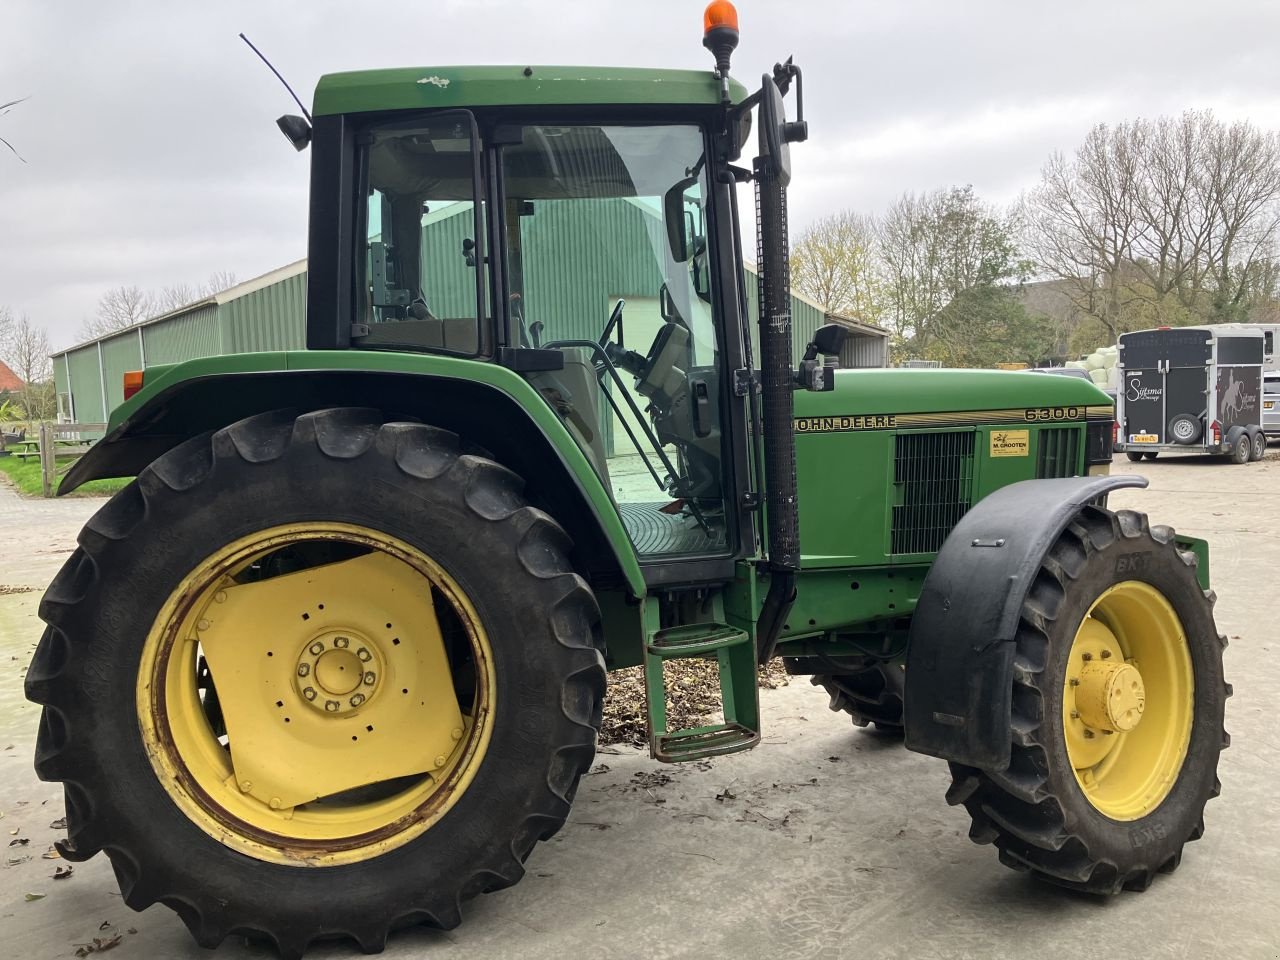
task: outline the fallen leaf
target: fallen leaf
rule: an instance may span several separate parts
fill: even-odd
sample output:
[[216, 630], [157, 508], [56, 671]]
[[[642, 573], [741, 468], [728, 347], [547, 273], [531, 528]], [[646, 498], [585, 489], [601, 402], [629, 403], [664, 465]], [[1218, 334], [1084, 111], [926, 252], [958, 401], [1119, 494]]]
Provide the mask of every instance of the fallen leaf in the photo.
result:
[[111, 921], [105, 919], [99, 926], [99, 931], [105, 930], [111, 927], [112, 925]]
[[61, 857], [60, 853], [55, 849], [57, 848], [51, 846], [42, 856], [43, 859], [60, 859]]
[[61, 830], [67, 828], [67, 821], [65, 815], [64, 817], [57, 819], [50, 823], [50, 829]]
[[727, 787], [721, 792], [715, 795], [715, 799], [719, 802], [723, 802], [726, 800], [732, 800], [737, 799], [735, 794], [733, 794]]
[[12, 840], [7, 844], [11, 847], [18, 846], [25, 846], [30, 843], [30, 838], [24, 838], [20, 837]]
[[835, 763], [839, 762], [841, 758], [837, 756], [830, 756], [826, 758], [829, 762]]
[[127, 933], [131, 935], [136, 935], [138, 931], [134, 928], [131, 927], [127, 929]]
[[44, 899], [46, 895], [29, 892], [25, 894], [25, 902], [32, 902]]
[[11, 867], [31, 861], [32, 857], [29, 855], [22, 855], [24, 856], [9, 857], [6, 861], [6, 867]]
[[15, 835], [19, 833], [19, 828], [16, 828], [9, 831], [10, 835]]
[[70, 878], [73, 874], [73, 867], [69, 865], [64, 867], [62, 866], [57, 867], [54, 874], [52, 875], [52, 879], [59, 880]]

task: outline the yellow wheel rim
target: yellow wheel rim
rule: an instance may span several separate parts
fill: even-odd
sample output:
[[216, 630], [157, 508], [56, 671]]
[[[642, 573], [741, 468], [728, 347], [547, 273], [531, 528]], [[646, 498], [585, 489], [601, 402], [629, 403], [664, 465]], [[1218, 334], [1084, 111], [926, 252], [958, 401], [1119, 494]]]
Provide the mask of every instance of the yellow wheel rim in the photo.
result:
[[176, 587], [153, 624], [141, 653], [136, 700], [143, 741], [161, 784], [189, 818], [216, 840], [256, 858], [277, 863], [327, 865], [367, 860], [417, 838], [441, 818], [471, 783], [489, 742], [495, 689], [490, 646], [474, 607], [455, 581], [432, 559], [403, 540], [372, 529], [337, 523], [282, 525], [238, 539], [207, 558]]
[[1126, 581], [1107, 589], [1093, 604], [1078, 629], [1068, 656], [1063, 699], [1063, 721], [1068, 755], [1081, 790], [1094, 808], [1114, 820], [1131, 821], [1147, 815], [1164, 801], [1177, 779], [1187, 754], [1194, 711], [1194, 682], [1189, 646], [1180, 620], [1164, 594], [1144, 582]]

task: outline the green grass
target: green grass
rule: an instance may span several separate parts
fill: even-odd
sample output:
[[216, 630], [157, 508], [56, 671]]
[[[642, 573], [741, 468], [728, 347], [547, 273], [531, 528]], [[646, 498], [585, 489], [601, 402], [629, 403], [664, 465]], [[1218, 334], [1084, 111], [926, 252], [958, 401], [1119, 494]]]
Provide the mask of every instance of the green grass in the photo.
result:
[[[42, 492], [39, 458], [23, 458], [11, 456], [0, 456], [0, 472], [6, 476], [23, 496], [40, 496]], [[131, 482], [128, 478], [91, 481], [78, 488], [72, 496], [107, 496], [125, 487]]]

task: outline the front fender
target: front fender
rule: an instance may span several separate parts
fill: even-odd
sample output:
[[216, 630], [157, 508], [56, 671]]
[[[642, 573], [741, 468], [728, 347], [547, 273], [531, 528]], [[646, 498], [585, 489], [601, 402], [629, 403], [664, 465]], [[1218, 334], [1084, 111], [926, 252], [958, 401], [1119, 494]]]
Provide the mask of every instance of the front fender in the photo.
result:
[[1022, 604], [1045, 555], [1081, 508], [1120, 487], [1146, 487], [1147, 479], [1132, 475], [1026, 480], [1001, 488], [983, 499], [962, 518], [943, 545], [926, 578], [911, 621], [907, 656], [904, 722], [907, 748], [977, 768], [998, 770], [1008, 767], [1014, 645]]
[[336, 406], [380, 407], [388, 417], [417, 419], [454, 431], [524, 477], [532, 498], [547, 509], [565, 527], [586, 559], [585, 566], [609, 580], [621, 580], [635, 597], [646, 593], [636, 554], [610, 494], [567, 428], [533, 388], [514, 372], [494, 364], [433, 355], [337, 350], [249, 354], [205, 358], [151, 371], [142, 391], [112, 412], [106, 435], [70, 469], [57, 492], [64, 494], [93, 479], [136, 475], [157, 457], [187, 439], [271, 409], [290, 408], [302, 412]]

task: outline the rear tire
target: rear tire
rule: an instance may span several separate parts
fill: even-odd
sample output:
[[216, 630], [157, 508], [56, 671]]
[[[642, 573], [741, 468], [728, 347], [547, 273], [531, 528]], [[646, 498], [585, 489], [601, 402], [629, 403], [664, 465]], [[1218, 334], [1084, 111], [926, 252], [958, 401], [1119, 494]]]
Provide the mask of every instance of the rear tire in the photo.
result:
[[1143, 452], [1135, 451], [1126, 451], [1126, 458], [1131, 462], [1138, 462], [1142, 460], [1144, 456]]
[[[1048, 552], [1024, 603], [1014, 662], [1010, 765], [1003, 771], [986, 771], [953, 763], [948, 803], [963, 804], [972, 819], [971, 840], [996, 844], [1002, 863], [1061, 885], [1096, 894], [1145, 889], [1155, 874], [1177, 868], [1186, 842], [1202, 836], [1204, 806], [1221, 791], [1216, 772], [1220, 752], [1230, 743], [1223, 727], [1225, 701], [1231, 692], [1221, 672], [1225, 639], [1216, 632], [1212, 611], [1213, 595], [1198, 586], [1195, 555], [1179, 551], [1169, 527], [1150, 527], [1144, 514], [1085, 507]], [[1141, 666], [1147, 696], [1135, 727], [1103, 735], [1085, 733], [1078, 691], [1093, 692], [1089, 683], [1067, 682], [1091, 658], [1105, 674], [1108, 664]], [[1104, 633], [1120, 644], [1120, 657], [1083, 655], [1080, 639], [1098, 632], [1096, 614], [1111, 626]], [[1078, 765], [1081, 751], [1101, 751]]]
[[863, 669], [848, 673], [815, 675], [811, 679], [812, 685], [824, 687], [830, 698], [829, 704], [830, 710], [849, 714], [855, 726], [865, 727], [872, 723], [882, 732], [899, 737], [903, 736], [903, 672], [899, 664], [877, 662]]
[[1261, 461], [1265, 456], [1267, 448], [1267, 442], [1265, 434], [1259, 431], [1252, 435], [1251, 439], [1250, 462], [1256, 462]]
[[[41, 779], [64, 782], [68, 837], [57, 846], [69, 861], [107, 852], [128, 906], [140, 911], [158, 900], [175, 909], [200, 945], [213, 948], [231, 933], [263, 938], [287, 958], [298, 957], [316, 939], [349, 938], [367, 952], [380, 951], [390, 930], [417, 922], [448, 929], [461, 921], [460, 901], [516, 883], [534, 843], [552, 836], [564, 822], [580, 777], [593, 760], [605, 683], [597, 602], [567, 561], [568, 537], [550, 517], [524, 503], [521, 478], [488, 459], [461, 453], [457, 436], [420, 423], [385, 423], [375, 410], [335, 409], [296, 416], [284, 411], [261, 415], [188, 441], [161, 457], [97, 513], [80, 533], [78, 549], [51, 584], [39, 612], [48, 625], [26, 678], [26, 696], [43, 707], [35, 765]], [[180, 775], [165, 779], [145, 725], [178, 729], [170, 712], [144, 714], [147, 651], [155, 635], [184, 636], [167, 611], [189, 576], [219, 550], [265, 531], [301, 529], [319, 522], [386, 535], [436, 561], [479, 623], [461, 635], [440, 615], [455, 690], [481, 690], [480, 676], [500, 678], [475, 699], [460, 742], [469, 745], [482, 727], [486, 739], [457, 762], [467, 767], [451, 789], [377, 833], [329, 840], [299, 832], [298, 815], [267, 833], [230, 813], [236, 790], [192, 801], [212, 805], [198, 817], [187, 807], [181, 772], [198, 770], [198, 759], [177, 749], [164, 755]], [[271, 582], [270, 564], [283, 563], [280, 577], [331, 577], [339, 559], [297, 570], [301, 539], [245, 568], [249, 590]], [[398, 776], [321, 801], [311, 818], [334, 816], [334, 807], [378, 799], [417, 777]], [[320, 644], [275, 634], [262, 640], [273, 665]], [[375, 620], [385, 619], [380, 591], [393, 581], [373, 578], [350, 604], [367, 600]], [[327, 702], [315, 719], [303, 702], [287, 704], [295, 736], [306, 723], [326, 723]], [[417, 625], [396, 624], [397, 656], [415, 657]], [[474, 647], [478, 629], [492, 664], [475, 661], [459, 676], [455, 659]], [[402, 704], [399, 681], [370, 689], [369, 703]], [[235, 763], [252, 754], [252, 744], [230, 736], [228, 757]], [[350, 754], [327, 748], [336, 765], [370, 761], [350, 744]], [[227, 690], [250, 690], [232, 678], [219, 693], [232, 735]], [[222, 604], [241, 582], [222, 579], [215, 599]], [[365, 719], [337, 732], [366, 737]], [[439, 610], [444, 589], [432, 581], [430, 598]], [[361, 643], [338, 636], [334, 646], [356, 650]], [[393, 672], [386, 659], [380, 677], [411, 676]], [[311, 676], [325, 690], [318, 660]]]
[[1252, 446], [1252, 441], [1249, 435], [1242, 432], [1235, 441], [1229, 455], [1231, 462], [1238, 465], [1247, 463], [1251, 460]]
[[1151, 452], [1147, 452], [1143, 454], [1143, 457], [1148, 460], [1153, 461], [1157, 459], [1158, 455], [1158, 451], [1153, 451]]

